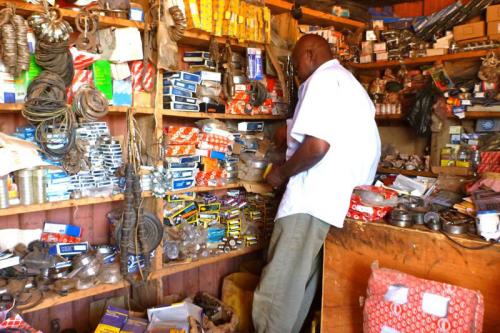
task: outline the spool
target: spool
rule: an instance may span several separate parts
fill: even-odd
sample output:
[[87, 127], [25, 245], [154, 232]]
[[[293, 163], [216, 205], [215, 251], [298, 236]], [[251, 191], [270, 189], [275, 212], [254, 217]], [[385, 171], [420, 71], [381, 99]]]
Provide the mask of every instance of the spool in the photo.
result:
[[6, 175], [0, 177], [0, 208], [8, 208], [9, 206], [8, 186], [8, 175]]
[[22, 205], [29, 205], [33, 204], [33, 190], [32, 173], [32, 169], [26, 169], [17, 171], [16, 175], [18, 188], [19, 191], [20, 201]]
[[33, 196], [33, 200], [35, 204], [40, 204], [45, 202], [45, 170], [43, 169], [35, 169], [32, 173]]

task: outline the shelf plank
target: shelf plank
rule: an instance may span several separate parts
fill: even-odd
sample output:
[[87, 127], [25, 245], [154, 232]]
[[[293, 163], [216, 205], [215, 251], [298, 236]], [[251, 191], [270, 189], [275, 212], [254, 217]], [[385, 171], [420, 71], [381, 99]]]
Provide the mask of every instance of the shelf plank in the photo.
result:
[[413, 176], [432, 177], [437, 177], [435, 176], [437, 175], [430, 171], [422, 171], [408, 170], [393, 168], [384, 168], [380, 167], [376, 169], [378, 173], [387, 174], [401, 174], [407, 176]]
[[[412, 58], [404, 59], [400, 61], [382, 61], [363, 64], [353, 63], [349, 63], [345, 64], [356, 69], [380, 69], [388, 67], [395, 67], [403, 65], [410, 66], [415, 66], [427, 64], [431, 64], [435, 62], [440, 62], [458, 60], [474, 59], [478, 59], [487, 55], [491, 50], [480, 50], [476, 51], [461, 52], [453, 54], [449, 54], [440, 56], [432, 56], [416, 58]], [[495, 49], [495, 51], [499, 52], [499, 49]]]
[[[115, 27], [134, 27], [143, 30], [144, 28], [144, 23], [142, 22], [134, 21], [126, 19], [118, 18], [107, 16], [99, 16], [99, 26], [102, 27], [114, 26]], [[20, 13], [21, 15], [28, 16], [34, 13], [44, 12], [44, 9], [42, 5], [36, 5], [28, 3], [18, 0], [0, 0], [0, 6], [5, 6], [8, 4], [12, 4], [16, 6], [16, 13]], [[66, 9], [60, 8], [63, 19], [68, 20], [72, 25], [74, 19], [78, 15], [79, 11], [70, 9]]]
[[[118, 194], [113, 196], [105, 197], [89, 197], [78, 199], [74, 199], [62, 201], [50, 202], [40, 204], [24, 205], [19, 205], [13, 206], [6, 208], [0, 209], [0, 217], [5, 216], [28, 213], [66, 208], [81, 206], [92, 205], [112, 202], [121, 201], [125, 198], [123, 194]], [[143, 197], [147, 198], [152, 196], [151, 192], [143, 192]]]
[[[7, 113], [17, 113], [21, 111], [23, 106], [23, 103], [0, 103], [0, 114]], [[130, 107], [126, 106], [109, 106], [109, 114], [117, 114], [126, 113]], [[155, 109], [152, 107], [132, 107], [135, 109], [135, 113], [140, 114], [154, 114]]]
[[166, 264], [163, 269], [156, 271], [152, 273], [152, 278], [156, 279], [182, 272], [203, 266], [205, 265], [212, 264], [233, 258], [257, 252], [263, 249], [263, 245], [255, 245], [257, 246], [246, 247], [223, 254], [216, 256], [205, 258], [195, 261], [191, 261], [175, 263]]
[[[195, 29], [185, 30], [183, 37], [179, 42], [180, 45], [192, 47], [194, 46], [204, 48], [208, 48], [210, 39], [212, 35], [207, 32], [200, 30]], [[251, 41], [245, 42], [239, 42], [236, 38], [232, 38], [223, 36], [221, 37], [216, 37], [217, 42], [221, 45], [225, 45], [228, 40], [233, 49], [240, 51], [244, 51], [248, 47], [264, 49], [266, 44]]]
[[84, 290], [78, 290], [70, 292], [65, 296], [61, 296], [52, 292], [46, 293], [42, 302], [36, 306], [32, 308], [21, 311], [21, 313], [28, 313], [33, 312], [63, 304], [71, 302], [76, 301], [89, 297], [117, 290], [128, 287], [129, 283], [123, 281], [113, 284], [103, 284]]
[[404, 115], [402, 114], [378, 114], [374, 116], [376, 120], [397, 120], [399, 121], [404, 120]]
[[[340, 17], [329, 14], [305, 7], [301, 7], [303, 16], [300, 22], [315, 25], [334, 26], [338, 27], [357, 28], [361, 28], [365, 27], [365, 23], [342, 17]], [[281, 0], [265, 0], [266, 6], [270, 8], [272, 14], [278, 14], [290, 11], [293, 5], [292, 3]]]
[[203, 186], [197, 186], [190, 188], [182, 190], [175, 191], [171, 191], [167, 192], [167, 195], [171, 195], [184, 193], [189, 192], [205, 192], [223, 190], [239, 188], [243, 186], [239, 183], [233, 183], [235, 184], [231, 184], [215, 187], [217, 186], [207, 186], [201, 187]]
[[[60, 296], [52, 292], [47, 293], [42, 302], [34, 307], [21, 312], [24, 313], [28, 313], [38, 311], [44, 309], [94, 296], [113, 291], [129, 287], [129, 283], [124, 281], [114, 284], [103, 284], [84, 290], [71, 291], [67, 296]], [[165, 268], [156, 271], [151, 274], [150, 279], [158, 279], [163, 277], [190, 270], [206, 265], [224, 261], [233, 258], [257, 252], [263, 249], [263, 245], [256, 245], [258, 246], [246, 247], [227, 253], [202, 259], [195, 261], [175, 263], [165, 265]]]
[[451, 115], [447, 118], [454, 119], [474, 119], [495, 118], [500, 118], [500, 112], [496, 111], [471, 111], [469, 112], [465, 112], [465, 118], [460, 118], [454, 115]]
[[162, 112], [163, 116], [177, 117], [182, 118], [207, 119], [215, 119], [238, 120], [286, 120], [288, 116], [284, 115], [243, 115], [233, 114], [213, 113], [199, 112], [179, 111], [175, 111], [164, 109]]

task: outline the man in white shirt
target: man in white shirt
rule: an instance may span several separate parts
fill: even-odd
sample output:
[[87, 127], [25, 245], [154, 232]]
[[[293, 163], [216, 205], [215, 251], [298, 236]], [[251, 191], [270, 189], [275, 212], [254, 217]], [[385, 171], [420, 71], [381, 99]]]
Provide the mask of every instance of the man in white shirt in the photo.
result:
[[301, 83], [298, 101], [293, 119], [288, 120], [287, 160], [283, 165], [273, 168], [266, 179], [274, 188], [288, 183], [279, 208], [268, 252], [268, 265], [264, 268], [259, 285], [254, 293], [253, 322], [257, 333], [278, 333], [299, 332], [310, 308], [321, 274], [321, 249], [331, 225], [342, 228], [353, 188], [359, 185], [372, 183], [380, 156], [380, 139], [375, 120], [375, 108], [367, 93], [353, 75], [334, 60], [329, 45], [322, 37], [315, 35], [305, 35], [297, 42], [292, 55], [293, 66]]

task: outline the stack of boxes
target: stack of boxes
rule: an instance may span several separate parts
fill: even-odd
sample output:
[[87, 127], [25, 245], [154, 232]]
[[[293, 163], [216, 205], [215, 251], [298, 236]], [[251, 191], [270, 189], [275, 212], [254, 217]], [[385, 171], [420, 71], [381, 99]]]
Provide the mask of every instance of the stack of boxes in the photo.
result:
[[198, 172], [198, 164], [200, 161], [200, 157], [196, 155], [196, 146], [199, 141], [199, 129], [194, 127], [170, 126], [165, 129], [167, 147], [165, 150], [165, 168], [167, 177], [171, 179], [168, 185], [168, 189], [173, 191], [186, 189], [195, 186], [195, 178]]
[[71, 193], [74, 189], [72, 177], [68, 175], [65, 171], [52, 169], [47, 169], [45, 177], [45, 198], [47, 202], [54, 202], [58, 201], [69, 200], [71, 196]]
[[228, 175], [226, 162], [230, 156], [228, 156], [232, 151], [232, 147], [234, 143], [234, 137], [229, 131], [208, 125], [202, 127], [203, 128], [198, 145], [197, 154], [202, 158], [202, 171], [200, 171], [196, 177], [197, 186], [221, 186], [227, 183]]
[[217, 72], [204, 70], [201, 70], [194, 73], [199, 75], [201, 81], [198, 87], [197, 96], [199, 103], [200, 111], [204, 112], [208, 112], [212, 113], [215, 112], [224, 113], [224, 106], [218, 102], [221, 91], [221, 73]]
[[198, 85], [201, 81], [200, 76], [195, 74], [180, 71], [182, 72], [173, 72], [165, 73], [163, 81], [164, 88], [163, 89], [163, 108], [168, 110], [181, 111], [191, 111], [198, 112], [199, 110], [198, 101], [196, 97], [196, 93]]

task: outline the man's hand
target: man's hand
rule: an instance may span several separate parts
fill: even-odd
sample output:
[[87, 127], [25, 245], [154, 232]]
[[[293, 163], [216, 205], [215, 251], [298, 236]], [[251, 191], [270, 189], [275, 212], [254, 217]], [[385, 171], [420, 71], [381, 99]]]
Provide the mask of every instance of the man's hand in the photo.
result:
[[279, 166], [273, 166], [266, 178], [266, 180], [273, 188], [277, 188], [284, 184], [287, 180], [287, 177], [284, 175]]

